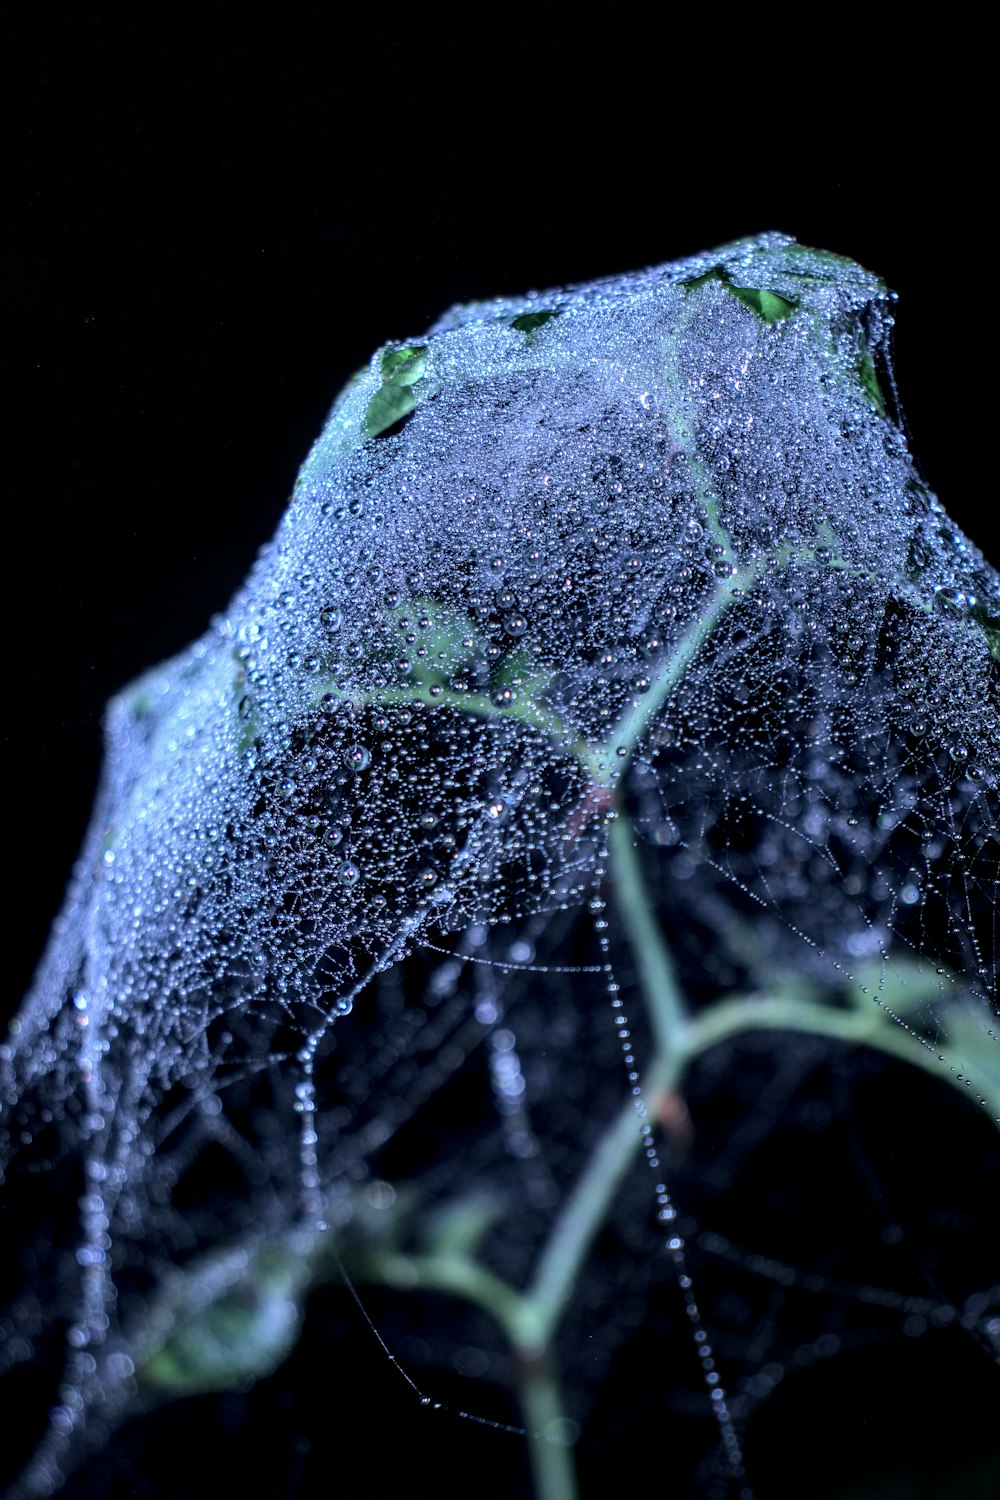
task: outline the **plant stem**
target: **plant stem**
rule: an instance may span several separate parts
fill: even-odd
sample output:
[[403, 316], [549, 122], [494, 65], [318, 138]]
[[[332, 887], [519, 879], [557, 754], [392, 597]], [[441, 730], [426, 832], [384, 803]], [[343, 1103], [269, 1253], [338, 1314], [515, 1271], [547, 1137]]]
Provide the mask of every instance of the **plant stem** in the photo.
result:
[[869, 1046], [918, 1068], [939, 1081], [952, 1084], [967, 1100], [972, 1092], [965, 1082], [960, 1065], [953, 1065], [948, 1058], [946, 1046], [934, 1046], [896, 1022], [873, 1002], [866, 1008], [843, 1009], [790, 996], [760, 998], [736, 997], [719, 1002], [692, 1020], [686, 1042], [687, 1062], [728, 1038], [754, 1030], [794, 1031], [834, 1039], [848, 1044]]
[[756, 570], [744, 570], [718, 584], [704, 607], [692, 621], [666, 660], [654, 666], [651, 686], [621, 717], [605, 741], [598, 745], [577, 745], [576, 754], [599, 785], [614, 785], [619, 782], [641, 736], [683, 676], [732, 603], [751, 587], [757, 576]]
[[461, 693], [445, 688], [436, 696], [431, 694], [429, 687], [414, 685], [396, 689], [385, 689], [377, 694], [360, 695], [357, 699], [348, 694], [346, 699], [359, 705], [372, 707], [421, 705], [432, 709], [447, 707], [456, 712], [494, 721], [515, 721], [526, 724], [544, 733], [556, 748], [565, 748], [572, 744], [572, 735], [553, 712], [528, 695], [514, 699], [511, 703], [497, 707], [485, 693]]
[[562, 1429], [567, 1422], [561, 1398], [561, 1390], [552, 1361], [545, 1355], [525, 1363], [519, 1386], [519, 1395], [528, 1435], [528, 1450], [535, 1494], [539, 1500], [579, 1500], [572, 1441], [561, 1440]]
[[[561, 1211], [541, 1255], [525, 1299], [533, 1308], [533, 1320], [544, 1338], [549, 1339], [555, 1331], [581, 1265], [640, 1144], [641, 1137], [635, 1101], [629, 1100], [600, 1138], [589, 1161]], [[650, 1096], [670, 1086], [672, 1069], [657, 1059], [645, 1083], [645, 1090]]]
[[[375, 1258], [368, 1269], [372, 1278], [390, 1286], [442, 1291], [462, 1297], [492, 1315], [508, 1337], [521, 1369], [518, 1390], [528, 1442], [530, 1463], [537, 1500], [578, 1500], [572, 1444], [562, 1435], [567, 1422], [556, 1366], [547, 1342], [564, 1302], [551, 1310], [533, 1294], [521, 1294], [466, 1255], [422, 1255], [385, 1254]], [[590, 1239], [584, 1237], [580, 1243], [579, 1263]], [[576, 1219], [578, 1232], [585, 1227]]]
[[528, 1358], [536, 1357], [544, 1340], [535, 1318], [534, 1310], [523, 1296], [499, 1277], [464, 1254], [439, 1254], [409, 1255], [401, 1253], [377, 1254], [365, 1268], [366, 1279], [401, 1289], [420, 1289], [441, 1291], [461, 1297], [488, 1312], [503, 1329], [512, 1344]]
[[687, 1010], [676, 976], [673, 961], [648, 898], [631, 824], [622, 813], [610, 825], [608, 841], [614, 882], [614, 894], [652, 1023], [656, 1046], [657, 1061], [673, 1061], [685, 1050], [688, 1025]]

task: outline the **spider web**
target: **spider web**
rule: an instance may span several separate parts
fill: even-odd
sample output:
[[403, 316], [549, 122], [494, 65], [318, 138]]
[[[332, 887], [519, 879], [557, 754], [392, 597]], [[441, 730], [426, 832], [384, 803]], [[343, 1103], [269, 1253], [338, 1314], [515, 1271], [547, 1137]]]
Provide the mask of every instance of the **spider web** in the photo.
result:
[[[978, 1374], [1000, 1341], [985, 1185], [998, 1166], [997, 958], [1000, 580], [922, 482], [891, 412], [891, 294], [859, 267], [772, 234], [646, 273], [559, 292], [456, 309], [419, 342], [383, 350], [343, 393], [303, 468], [281, 527], [229, 609], [187, 653], [146, 676], [109, 706], [104, 784], [64, 910], [3, 1054], [5, 1233], [11, 1265], [1, 1368], [9, 1389], [29, 1371], [33, 1410], [5, 1459], [17, 1497], [51, 1494], [89, 1453], [66, 1492], [114, 1494], [114, 1452], [135, 1453], [123, 1421], [172, 1395], [226, 1389], [280, 1368], [298, 1338], [306, 1294], [335, 1281], [341, 1261], [384, 1313], [421, 1392], [447, 1364], [465, 1380], [449, 1405], [516, 1426], [510, 1352], [481, 1308], [392, 1303], [393, 1276], [461, 1245], [497, 1278], [524, 1288], [548, 1236], [633, 1095], [635, 1147], [655, 1168], [624, 1173], [553, 1337], [565, 1379], [565, 1419], [598, 1456], [621, 1440], [613, 1370], [665, 1368], [625, 1407], [636, 1474], [666, 1411], [676, 1416], [692, 1494], [751, 1494], [735, 1434], [754, 1435], [784, 1372], [933, 1328], [962, 1328]], [[959, 1142], [932, 1212], [907, 1180], [890, 1212], [877, 1165], [890, 1106], [925, 1165], [927, 1111]], [[634, 926], [637, 889], [652, 914], [688, 1027], [703, 1039], [668, 1089], [647, 1084], [666, 1026]], [[804, 1184], [788, 1209], [796, 1146], [807, 1137], [816, 1172], [881, 1206], [879, 1224], [831, 1225], [827, 1201]]]

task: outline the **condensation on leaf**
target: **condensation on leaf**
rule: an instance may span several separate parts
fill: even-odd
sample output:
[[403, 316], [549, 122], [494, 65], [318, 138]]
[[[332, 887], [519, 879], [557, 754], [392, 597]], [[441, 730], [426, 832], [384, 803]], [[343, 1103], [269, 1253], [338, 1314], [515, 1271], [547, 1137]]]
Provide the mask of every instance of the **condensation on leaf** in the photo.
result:
[[510, 326], [519, 331], [530, 334], [542, 327], [551, 320], [559, 316], [560, 309], [541, 309], [536, 311], [524, 312], [512, 318]]

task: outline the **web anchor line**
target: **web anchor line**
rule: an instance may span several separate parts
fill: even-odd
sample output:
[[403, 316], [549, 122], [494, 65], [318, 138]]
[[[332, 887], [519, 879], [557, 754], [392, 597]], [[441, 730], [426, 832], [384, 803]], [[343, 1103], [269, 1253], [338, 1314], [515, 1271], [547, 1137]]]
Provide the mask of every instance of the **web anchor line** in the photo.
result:
[[[589, 904], [596, 939], [604, 961], [601, 967], [607, 978], [606, 987], [614, 1014], [613, 1018], [634, 1103], [641, 1142], [648, 1167], [657, 1179], [655, 1189], [660, 1223], [670, 1224], [677, 1218], [677, 1213], [658, 1154], [634, 1052], [628, 1017], [610, 954], [609, 922], [602, 914], [606, 904], [599, 893], [604, 885], [610, 846], [606, 841], [595, 871], [594, 894]], [[711, 1410], [719, 1431], [727, 1467], [736, 1482], [745, 1481], [742, 1450], [714, 1358], [713, 1351], [697, 1300], [683, 1237], [672, 1232], [664, 1244], [675, 1270], [700, 1367], [701, 1377], [709, 1394]], [[754, 1500], [752, 1490], [743, 1483], [739, 1500]]]
[[446, 1414], [468, 1422], [519, 1437], [536, 1438], [541, 1441], [549, 1441], [540, 1433], [530, 1433], [523, 1427], [513, 1424], [509, 1424], [436, 1401], [415, 1381], [394, 1353], [367, 1311], [354, 1283], [335, 1250], [331, 1250], [331, 1257], [343, 1282], [371, 1335], [389, 1363], [418, 1400], [421, 1407]]
[[541, 965], [486, 958], [459, 951], [446, 948], [424, 939], [421, 946], [445, 956], [459, 960], [465, 963], [477, 964], [507, 972], [525, 972], [547, 974], [597, 974], [603, 971], [600, 965]]

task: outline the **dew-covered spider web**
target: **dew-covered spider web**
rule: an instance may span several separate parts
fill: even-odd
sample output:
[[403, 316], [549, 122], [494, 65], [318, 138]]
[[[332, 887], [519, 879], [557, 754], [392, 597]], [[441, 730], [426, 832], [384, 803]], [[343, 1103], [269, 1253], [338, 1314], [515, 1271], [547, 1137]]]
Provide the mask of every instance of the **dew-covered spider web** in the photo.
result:
[[[658, 1476], [660, 1493], [730, 1499], [784, 1494], [761, 1437], [790, 1387], [831, 1369], [821, 1402], [903, 1362], [996, 1402], [1000, 1072], [996, 959], [1000, 788], [1000, 579], [919, 477], [900, 425], [888, 352], [893, 296], [853, 263], [773, 234], [634, 276], [456, 309], [420, 339], [382, 349], [345, 389], [302, 470], [280, 529], [231, 605], [190, 649], [133, 685], [109, 706], [104, 784], [64, 910], [2, 1055], [5, 1276], [0, 1388], [22, 1413], [0, 1462], [13, 1497], [330, 1492], [332, 1441], [344, 1494], [410, 1494], [385, 1415], [385, 1451], [351, 1459], [352, 1424], [380, 1420], [387, 1384], [432, 1436], [445, 1494], [449, 1449], [497, 1474], [497, 1493], [567, 1500]], [[816, 1465], [810, 1495], [889, 1494], [836, 1487], [836, 1465]]]

